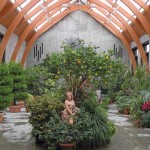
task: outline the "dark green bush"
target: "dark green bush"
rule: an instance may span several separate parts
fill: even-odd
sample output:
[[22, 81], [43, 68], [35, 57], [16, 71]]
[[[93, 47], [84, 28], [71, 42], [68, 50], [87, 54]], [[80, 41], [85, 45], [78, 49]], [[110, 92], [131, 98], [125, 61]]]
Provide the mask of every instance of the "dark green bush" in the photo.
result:
[[81, 147], [100, 147], [105, 145], [109, 142], [112, 135], [114, 134], [115, 130], [111, 128], [115, 128], [115, 127], [111, 125], [113, 124], [109, 122], [106, 111], [101, 106], [94, 98], [92, 99], [90, 98], [84, 102], [83, 105], [83, 106], [88, 113], [89, 111], [89, 116], [91, 120], [90, 123], [91, 123], [91, 127], [90, 127], [92, 131], [92, 139], [91, 139], [87, 137], [87, 139], [81, 143]]
[[150, 111], [147, 112], [142, 115], [142, 126], [148, 128], [150, 128]]
[[11, 75], [10, 74], [9, 64], [0, 64], [0, 109], [4, 109], [8, 107], [10, 105], [13, 100], [13, 96], [12, 92], [13, 88], [13, 79]]
[[27, 94], [27, 83], [25, 74], [25, 70], [24, 70], [22, 65], [19, 63], [15, 63], [11, 62], [9, 68], [10, 66], [10, 75], [12, 76], [13, 80], [13, 88], [12, 92], [14, 96], [14, 105], [16, 105], [16, 102], [22, 100], [24, 100], [26, 98]]
[[63, 103], [62, 105], [61, 98], [59, 96], [54, 93], [51, 92], [51, 93], [43, 95], [44, 96], [37, 96], [33, 99], [28, 100], [27, 104], [29, 107], [31, 111], [30, 122], [31, 123], [33, 127], [32, 134], [36, 139], [37, 141], [39, 140], [39, 136], [41, 136], [41, 134], [44, 134], [44, 130], [42, 129], [46, 129], [46, 124], [50, 119], [53, 115], [54, 112], [59, 110], [60, 113], [62, 108], [63, 108]]
[[46, 143], [50, 146], [48, 147], [55, 146], [55, 148], [57, 144], [62, 143], [74, 143], [78, 144], [78, 142], [79, 142], [87, 138], [87, 137], [92, 139], [92, 131], [90, 127], [90, 121], [91, 121], [89, 117], [89, 113], [84, 111], [84, 109], [80, 109], [80, 112], [74, 116], [74, 125], [68, 124], [61, 119], [61, 116], [56, 113], [53, 114], [53, 118], [52, 116], [49, 121], [46, 124], [46, 129], [42, 135], [41, 134], [40, 139], [46, 141]]

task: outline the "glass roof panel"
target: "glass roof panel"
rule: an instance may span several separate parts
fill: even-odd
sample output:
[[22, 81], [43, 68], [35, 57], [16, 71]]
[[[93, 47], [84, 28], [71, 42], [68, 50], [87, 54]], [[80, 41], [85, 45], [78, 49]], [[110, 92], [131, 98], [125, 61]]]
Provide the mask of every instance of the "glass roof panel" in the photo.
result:
[[119, 30], [121, 30], [121, 28], [114, 23], [115, 22], [109, 21]]
[[17, 1], [15, 0], [10, 0], [11, 3], [15, 3]]
[[45, 21], [37, 27], [38, 30], [48, 22], [48, 20]]
[[41, 10], [29, 19], [32, 21], [33, 21], [39, 14], [43, 12], [43, 10]]
[[57, 12], [53, 15], [51, 16], [52, 18], [61, 13], [60, 12], [59, 10], [58, 12]]
[[47, 5], [47, 7], [48, 7], [59, 1], [60, 0], [53, 0], [52, 2]]
[[123, 19], [127, 22], [129, 19], [121, 13], [118, 11], [117, 10], [118, 14], [120, 14], [121, 15]]
[[27, 0], [19, 6], [22, 7], [20, 8], [24, 8], [31, 0]]
[[40, 0], [37, 4], [32, 7], [27, 13], [28, 14], [34, 10], [36, 8], [43, 3], [43, 0]]
[[142, 7], [138, 5], [135, 1], [131, 0], [130, 0], [135, 7], [139, 9]]
[[99, 14], [105, 18], [107, 17], [96, 8], [91, 8], [93, 11]]
[[105, 0], [99, 0], [104, 3], [110, 7], [112, 7], [112, 5]]
[[122, 2], [120, 1], [122, 0], [118, 0], [117, 3], [119, 5], [125, 10], [132, 16], [135, 14]]

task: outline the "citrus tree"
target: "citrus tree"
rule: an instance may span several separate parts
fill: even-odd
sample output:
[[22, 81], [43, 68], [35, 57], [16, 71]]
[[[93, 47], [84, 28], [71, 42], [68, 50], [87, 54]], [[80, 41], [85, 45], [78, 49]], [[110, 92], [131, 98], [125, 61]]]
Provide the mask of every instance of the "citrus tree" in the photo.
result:
[[70, 90], [74, 93], [75, 99], [76, 100], [81, 100], [83, 95], [86, 96], [87, 90], [95, 90], [95, 89], [100, 83], [102, 87], [108, 87], [108, 82], [114, 81], [117, 75], [122, 69], [123, 65], [122, 66], [121, 60], [115, 58], [112, 51], [110, 50], [106, 53], [107, 52], [103, 52], [99, 54], [96, 51], [97, 47], [90, 45], [86, 46], [83, 40], [78, 39], [78, 40], [73, 43], [77, 43], [78, 44], [65, 43], [65, 41], [62, 45], [63, 51], [59, 53], [53, 53], [44, 60], [42, 65], [46, 66], [51, 73], [54, 74], [53, 78], [56, 79], [64, 79], [67, 86], [66, 85], [66, 90]]

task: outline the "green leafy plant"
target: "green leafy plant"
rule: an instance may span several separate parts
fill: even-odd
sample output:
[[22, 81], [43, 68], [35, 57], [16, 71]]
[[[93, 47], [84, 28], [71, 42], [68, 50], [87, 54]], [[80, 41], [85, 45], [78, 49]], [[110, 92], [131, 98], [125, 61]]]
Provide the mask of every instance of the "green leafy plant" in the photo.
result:
[[33, 98], [29, 98], [28, 102], [27, 100], [27, 105], [28, 105], [31, 111], [30, 122], [31, 123], [33, 127], [32, 134], [36, 139], [38, 142], [39, 140], [39, 136], [45, 131], [42, 129], [46, 129], [45, 126], [48, 121], [49, 121], [50, 117], [52, 117], [54, 112], [56, 111], [60, 111], [60, 113], [63, 106], [63, 105], [61, 101], [61, 97], [55, 93], [53, 92], [48, 93], [50, 94], [46, 94], [41, 96], [37, 96]]
[[0, 64], [0, 110], [7, 108], [11, 103], [13, 100], [13, 96], [12, 92], [13, 88], [13, 79], [11, 75], [10, 74], [9, 64]]
[[13, 62], [9, 64], [10, 66], [9, 65], [10, 69], [10, 75], [12, 76], [13, 80], [13, 88], [12, 92], [14, 96], [14, 105], [16, 105], [16, 102], [22, 100], [24, 100], [26, 97], [27, 93], [26, 88], [27, 90], [27, 85], [26, 80], [25, 71], [20, 63], [13, 63]]
[[[77, 101], [81, 101], [88, 96], [89, 90], [94, 89], [101, 83], [101, 87], [108, 88], [108, 80], [110, 84], [114, 79], [116, 75], [122, 71], [123, 65], [119, 59], [114, 59], [114, 55], [110, 49], [106, 54], [105, 52], [98, 54], [96, 51], [97, 47], [90, 45], [86, 46], [83, 40], [79, 39], [77, 39], [73, 42], [65, 42], [62, 44], [63, 52], [59, 53], [53, 53], [45, 59], [44, 59], [42, 64], [43, 66], [48, 68], [49, 72], [53, 74], [55, 79], [60, 79], [58, 78], [64, 79], [65, 84], [66, 90], [71, 90], [72, 91], [74, 95], [74, 99]], [[111, 86], [111, 89], [113, 89], [113, 86]]]
[[83, 106], [87, 112], [88, 111], [90, 114], [89, 116], [91, 119], [90, 123], [91, 121], [90, 127], [92, 131], [92, 139], [88, 138], [81, 143], [81, 147], [98, 147], [106, 145], [110, 140], [111, 137], [115, 131], [112, 130], [111, 128], [112, 128], [111, 124], [108, 120], [106, 112], [96, 100], [94, 97], [86, 100], [85, 101], [83, 104]]
[[44, 67], [40, 65], [32, 67], [31, 67], [26, 70], [26, 75], [28, 88], [28, 92], [33, 95], [35, 96], [37, 95], [41, 95], [46, 93], [50, 91], [49, 90], [55, 85], [55, 80], [53, 80], [53, 74], [49, 73], [47, 68]]
[[142, 126], [145, 127], [150, 128], [150, 111], [149, 111], [145, 113], [143, 113], [142, 118]]
[[54, 113], [53, 117], [51, 117], [49, 121], [46, 125], [47, 130], [45, 130], [44, 136], [39, 137], [43, 140], [47, 142], [46, 143], [50, 146], [49, 147], [56, 145], [55, 146], [60, 143], [64, 144], [75, 143], [77, 144], [78, 142], [83, 140], [84, 139], [88, 137], [88, 138], [92, 138], [91, 135], [90, 120], [89, 116], [88, 118], [89, 113], [84, 111], [84, 109], [80, 109], [80, 112], [75, 116], [74, 117], [74, 124], [72, 125], [68, 124], [61, 119], [60, 115], [59, 115], [56, 113]]

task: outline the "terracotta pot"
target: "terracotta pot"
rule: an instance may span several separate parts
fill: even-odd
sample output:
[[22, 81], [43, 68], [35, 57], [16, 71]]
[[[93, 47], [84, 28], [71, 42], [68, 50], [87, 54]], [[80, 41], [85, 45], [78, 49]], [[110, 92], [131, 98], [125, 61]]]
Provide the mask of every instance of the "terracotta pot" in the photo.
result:
[[24, 107], [24, 101], [21, 101], [17, 103], [17, 107], [18, 106], [22, 107], [20, 108]]
[[114, 101], [110, 99], [108, 103], [108, 104], [112, 104], [113, 102]]
[[21, 106], [14, 105], [16, 106], [10, 106], [9, 108], [9, 112], [16, 113], [20, 112], [21, 110]]
[[72, 150], [75, 144], [76, 143], [65, 144], [59, 143], [59, 148], [60, 146], [61, 150]]
[[142, 127], [141, 119], [136, 119], [138, 120], [134, 120], [133, 125], [134, 123], [134, 126], [138, 127]]
[[0, 122], [4, 121], [3, 120], [3, 117], [4, 113], [2, 112], [0, 112]]
[[26, 107], [26, 112], [30, 112], [31, 111], [29, 107], [27, 105]]
[[125, 115], [129, 115], [130, 113], [130, 108], [126, 107], [128, 108], [125, 108], [123, 112]]

